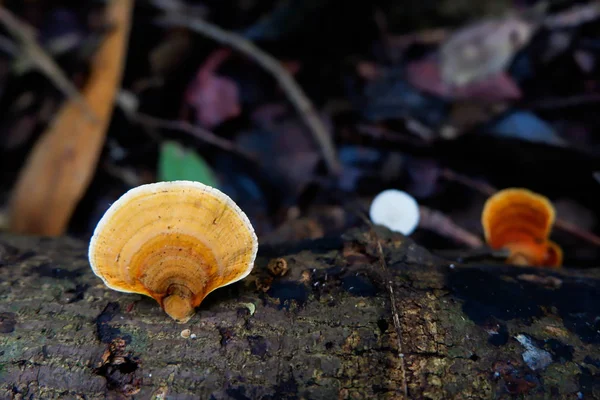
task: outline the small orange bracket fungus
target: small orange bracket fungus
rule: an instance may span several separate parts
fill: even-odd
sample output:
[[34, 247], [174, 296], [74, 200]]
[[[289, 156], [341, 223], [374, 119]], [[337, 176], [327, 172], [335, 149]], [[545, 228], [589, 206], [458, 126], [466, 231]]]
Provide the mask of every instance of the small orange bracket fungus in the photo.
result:
[[494, 249], [507, 248], [510, 252], [507, 262], [518, 265], [524, 265], [554, 267], [559, 267], [562, 262], [562, 250], [557, 244], [548, 240], [555, 218], [555, 210], [549, 199], [526, 189], [518, 188], [510, 188], [498, 192], [488, 199], [485, 204], [482, 215], [482, 223], [486, 240], [489, 246]]
[[393, 231], [399, 232], [405, 235], [411, 235], [419, 224], [420, 216], [419, 206], [416, 200], [406, 192], [394, 189], [389, 189], [381, 192], [372, 201], [369, 212], [371, 221], [375, 224], [384, 226]]
[[108, 287], [117, 291], [142, 294], [154, 298], [168, 315], [180, 323], [186, 323], [194, 314], [195, 309], [211, 291], [245, 278], [252, 271], [259, 243], [247, 215], [227, 195], [216, 189], [197, 182], [187, 181], [173, 181], [148, 184], [131, 189], [116, 201], [106, 212], [97, 225], [89, 246], [89, 261], [95, 274], [101, 278]]

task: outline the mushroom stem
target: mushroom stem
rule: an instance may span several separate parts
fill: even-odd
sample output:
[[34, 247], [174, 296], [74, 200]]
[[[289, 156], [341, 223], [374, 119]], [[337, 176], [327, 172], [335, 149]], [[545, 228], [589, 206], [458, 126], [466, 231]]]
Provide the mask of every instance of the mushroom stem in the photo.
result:
[[194, 314], [195, 309], [192, 303], [192, 292], [187, 287], [180, 285], [170, 285], [167, 296], [163, 298], [162, 307], [168, 315], [179, 323], [186, 323]]

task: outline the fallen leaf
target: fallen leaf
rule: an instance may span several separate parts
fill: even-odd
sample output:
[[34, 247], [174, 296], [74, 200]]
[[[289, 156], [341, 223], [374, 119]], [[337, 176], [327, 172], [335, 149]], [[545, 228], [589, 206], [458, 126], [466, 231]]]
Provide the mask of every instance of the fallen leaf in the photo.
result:
[[339, 156], [340, 162], [343, 166], [342, 172], [338, 181], [338, 186], [343, 190], [349, 192], [355, 192], [360, 188], [364, 188], [364, 181], [373, 181], [373, 177], [377, 176], [382, 169], [382, 161], [384, 158], [383, 150], [353, 145], [344, 145], [339, 147]]
[[584, 4], [575, 6], [565, 11], [548, 16], [544, 20], [544, 25], [551, 29], [562, 29], [574, 27], [590, 22], [600, 17], [600, 5], [596, 2], [590, 2], [590, 4]]
[[572, 33], [564, 32], [553, 32], [549, 35], [547, 47], [542, 51], [540, 58], [544, 63], [548, 63], [555, 59], [567, 51], [571, 46], [574, 38]]
[[268, 173], [268, 178], [280, 185], [283, 192], [293, 196], [299, 193], [314, 178], [314, 172], [320, 158], [309, 135], [299, 121], [295, 119], [287, 119], [268, 129], [254, 130], [240, 133], [236, 139], [239, 146], [246, 149], [256, 155], [257, 159], [260, 159], [263, 166]]
[[528, 141], [546, 143], [551, 145], [564, 146], [565, 142], [548, 123], [542, 120], [530, 112], [520, 111], [516, 111], [506, 116], [492, 126], [492, 128], [488, 131], [492, 134], [503, 137], [510, 137]]
[[479, 81], [504, 70], [512, 59], [515, 53], [528, 43], [534, 31], [534, 26], [526, 21], [510, 17], [499, 20], [485, 20], [468, 26], [455, 32], [447, 41], [443, 43], [439, 51], [440, 67], [443, 81], [447, 84], [460, 86]]
[[251, 116], [252, 120], [260, 126], [267, 128], [271, 128], [276, 126], [278, 120], [282, 118], [286, 115], [287, 109], [286, 104], [272, 103], [267, 103], [259, 106], [252, 112]]
[[363, 61], [356, 64], [357, 74], [366, 80], [374, 80], [382, 76], [382, 74], [379, 67], [374, 62]]
[[448, 123], [441, 132], [441, 136], [447, 139], [454, 139], [480, 124], [484, 124], [507, 110], [507, 105], [500, 103], [490, 103], [474, 100], [459, 101], [461, 100], [452, 103]]
[[588, 51], [580, 50], [576, 50], [573, 54], [573, 58], [582, 71], [586, 73], [592, 73], [597, 64], [597, 56]]
[[192, 42], [192, 38], [188, 32], [175, 29], [168, 33], [166, 37], [150, 52], [149, 59], [150, 69], [155, 76], [167, 76], [170, 72], [174, 71], [176, 67], [183, 63], [189, 54], [190, 47]]
[[164, 141], [161, 146], [159, 158], [158, 173], [158, 179], [161, 181], [166, 181], [187, 180], [200, 182], [212, 187], [218, 187], [217, 179], [214, 174], [211, 167], [207, 164], [205, 160], [198, 155], [193, 150], [185, 148], [176, 142], [170, 141]]
[[439, 164], [436, 160], [423, 158], [409, 157], [405, 163], [406, 169], [410, 181], [406, 189], [410, 193], [417, 198], [421, 199], [433, 196], [439, 189], [440, 168]]
[[96, 117], [95, 121], [88, 117], [74, 98], [67, 100], [52, 123], [36, 143], [21, 172], [12, 194], [10, 205], [10, 230], [17, 233], [56, 236], [64, 233], [74, 210], [87, 188], [95, 170], [103, 145], [107, 129], [111, 118], [118, 87], [120, 86], [130, 28], [133, 0], [114, 0], [107, 4], [106, 12], [108, 17], [114, 25], [112, 30], [93, 57], [90, 69], [90, 76], [84, 89], [82, 95]]
[[226, 77], [218, 76], [215, 72], [220, 65], [230, 56], [230, 50], [226, 49], [214, 52], [200, 68], [195, 79], [189, 86], [185, 94], [186, 103], [196, 111], [196, 116], [197, 122], [208, 128], [212, 128], [231, 118], [239, 116], [241, 112], [238, 87], [233, 81]]
[[377, 121], [406, 118], [417, 120], [427, 126], [436, 126], [446, 119], [446, 105], [444, 101], [435, 97], [426, 95], [415, 88], [406, 78], [405, 71], [397, 69], [381, 70], [379, 78], [367, 82], [363, 92], [356, 104], [360, 109], [365, 118], [371, 121]]
[[521, 91], [514, 81], [507, 73], [503, 72], [496, 73], [488, 76], [483, 80], [481, 80], [460, 86], [447, 84], [442, 78], [440, 68], [437, 62], [433, 60], [424, 60], [409, 64], [407, 68], [407, 73], [408, 81], [415, 87], [425, 92], [431, 93], [445, 98], [458, 100], [475, 99], [492, 102], [506, 100], [515, 100], [521, 98], [522, 94]]

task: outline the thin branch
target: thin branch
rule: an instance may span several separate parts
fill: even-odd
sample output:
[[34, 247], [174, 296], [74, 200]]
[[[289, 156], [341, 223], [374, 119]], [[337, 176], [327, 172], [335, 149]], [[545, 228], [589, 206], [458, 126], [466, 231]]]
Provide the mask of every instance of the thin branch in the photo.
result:
[[395, 294], [393, 288], [391, 276], [387, 267], [380, 240], [373, 228], [373, 226], [369, 221], [370, 228], [370, 232], [377, 244], [379, 262], [384, 274], [384, 279], [386, 279], [386, 285], [389, 294], [392, 312], [393, 322], [397, 335], [397, 339], [398, 355], [400, 359], [400, 364], [403, 381], [402, 384], [402, 390], [405, 398], [408, 398], [408, 386], [407, 381], [405, 361], [402, 344], [402, 329], [399, 314], [396, 303]]
[[369, 226], [369, 232], [373, 239], [377, 243], [378, 256], [383, 275], [390, 299], [393, 322], [397, 338], [398, 356], [400, 360], [400, 367], [402, 375], [402, 390], [405, 398], [408, 398], [408, 384], [406, 370], [405, 360], [402, 343], [402, 330], [399, 313], [396, 303], [395, 294], [392, 286], [393, 282], [392, 278], [387, 266], [381, 243], [372, 223], [360, 206], [349, 206], [351, 210]]
[[438, 211], [430, 209], [424, 206], [419, 207], [421, 216], [419, 225], [424, 228], [435, 232], [443, 236], [451, 238], [472, 248], [479, 248], [484, 246], [483, 240], [476, 235], [459, 226], [450, 219], [450, 218]]
[[[492, 186], [475, 180], [466, 176], [457, 173], [448, 169], [444, 169], [441, 174], [445, 179], [459, 183], [483, 194], [483, 195], [490, 196], [497, 192], [498, 190]], [[600, 238], [591, 232], [580, 229], [576, 226], [569, 222], [561, 219], [556, 219], [555, 224], [556, 227], [572, 235], [597, 246], [600, 246]]]
[[327, 129], [317, 114], [313, 105], [293, 78], [276, 59], [259, 48], [250, 41], [234, 33], [226, 31], [202, 19], [178, 14], [170, 13], [159, 21], [167, 25], [184, 27], [211, 38], [220, 43], [231, 47], [253, 59], [276, 79], [308, 127], [320, 148], [322, 155], [330, 172], [335, 175], [339, 173], [340, 167], [336, 154], [334, 145]]
[[575, 95], [570, 97], [564, 97], [548, 98], [535, 101], [525, 106], [526, 108], [534, 110], [553, 110], [588, 105], [592, 105], [600, 103], [600, 94], [596, 93]]
[[61, 69], [55, 62], [36, 41], [32, 29], [22, 22], [7, 9], [0, 6], [0, 22], [8, 31], [13, 36], [19, 41], [23, 56], [30, 60], [43, 74], [47, 76], [60, 91], [68, 98], [74, 100], [88, 118], [94, 122], [98, 122], [97, 117], [74, 84], [69, 80]]
[[127, 114], [131, 120], [137, 123], [148, 127], [161, 129], [174, 130], [186, 133], [202, 141], [241, 156], [252, 162], [257, 162], [256, 157], [252, 154], [241, 149], [234, 143], [226, 139], [219, 137], [210, 131], [183, 121], [165, 120], [145, 114], [136, 112]]
[[556, 227], [575, 236], [587, 241], [597, 246], [600, 246], [600, 237], [599, 237], [588, 231], [582, 230], [573, 224], [567, 221], [560, 219], [556, 219], [555, 224]]
[[498, 191], [497, 189], [490, 185], [486, 183], [455, 172], [449, 169], [443, 169], [441, 172], [441, 176], [445, 179], [451, 181], [459, 183], [486, 196], [491, 196]]
[[369, 137], [378, 141], [396, 144], [407, 144], [416, 147], [423, 146], [428, 143], [421, 137], [411, 135], [399, 132], [395, 132], [393, 133], [388, 130], [375, 125], [368, 125], [365, 124], [356, 126], [356, 133], [362, 136]]

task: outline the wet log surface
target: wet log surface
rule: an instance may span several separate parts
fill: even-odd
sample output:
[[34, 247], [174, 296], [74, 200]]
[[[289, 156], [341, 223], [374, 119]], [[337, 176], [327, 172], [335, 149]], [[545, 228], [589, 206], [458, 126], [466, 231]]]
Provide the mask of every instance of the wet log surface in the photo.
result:
[[[322, 239], [287, 248], [262, 246], [253, 274], [243, 281], [213, 292], [199, 308], [196, 316], [187, 325], [173, 323], [151, 298], [107, 290], [88, 267], [86, 243], [67, 238], [52, 239], [0, 236], [0, 398], [89, 399], [117, 398], [156, 399], [330, 399], [403, 398], [406, 389], [410, 398], [452, 399], [479, 398], [600, 398], [600, 269], [552, 271], [500, 266], [449, 265], [405, 238], [382, 231], [354, 230], [339, 239]], [[290, 272], [270, 280], [266, 264], [275, 257], [285, 258]], [[401, 330], [400, 339], [393, 322], [388, 280], [393, 291]], [[184, 329], [190, 329], [190, 338], [181, 337]], [[381, 255], [389, 273], [382, 272]]]

